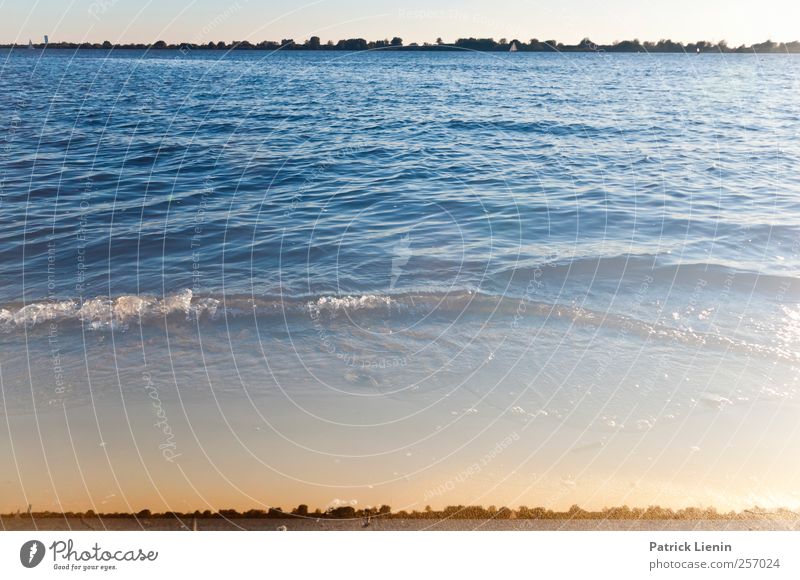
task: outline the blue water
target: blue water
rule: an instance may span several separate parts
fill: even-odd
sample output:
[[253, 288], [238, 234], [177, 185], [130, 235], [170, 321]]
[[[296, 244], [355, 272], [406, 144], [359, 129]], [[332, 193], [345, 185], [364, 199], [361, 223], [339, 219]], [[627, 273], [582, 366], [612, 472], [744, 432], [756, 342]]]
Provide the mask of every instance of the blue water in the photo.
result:
[[[800, 102], [797, 98], [800, 59], [792, 56], [729, 55], [390, 53], [130, 52], [0, 51], [0, 171], [0, 325], [8, 408], [69, 404], [79, 408], [112, 393], [125, 395], [143, 363], [168, 374], [177, 391], [197, 392], [198, 380], [222, 392], [275, 393], [314, 422], [288, 437], [313, 437], [300, 447], [346, 455], [363, 442], [327, 432], [331, 425], [395, 425], [430, 410], [435, 419], [379, 438], [367, 454], [403, 448], [463, 417], [554, 419], [571, 433], [565, 446], [602, 443], [620, 428], [638, 433], [702, 407], [752, 409], [755, 400], [796, 401], [800, 344]], [[713, 480], [699, 500], [740, 505], [744, 492]], [[53, 330], [68, 388], [53, 395]], [[358, 400], [376, 396], [368, 413], [323, 397], [335, 392]], [[578, 469], [555, 469], [557, 480], [571, 482]], [[654, 481], [682, 465], [671, 457]], [[788, 490], [798, 474], [775, 476]], [[99, 377], [92, 392], [82, 387], [89, 374]], [[681, 423], [663, 437], [696, 430]], [[556, 465], [560, 451], [542, 462]], [[292, 393], [308, 397], [300, 406]]]
[[[74, 53], [53, 51], [43, 56], [19, 52], [2, 54], [3, 161], [2, 300], [31, 302], [53, 293], [64, 298], [171, 292], [198, 286], [203, 293], [314, 294], [386, 291], [394, 246], [408, 232], [412, 253], [395, 290], [471, 289], [503, 294], [515, 271], [549, 262], [583, 264], [600, 259], [630, 257], [634, 265], [698, 265], [790, 277], [797, 273], [798, 164], [796, 86], [799, 60], [792, 57], [723, 56], [394, 54], [238, 54], [222, 59], [216, 54]], [[55, 288], [47, 288], [48, 241], [54, 243]], [[76, 291], [76, 261], [83, 250], [85, 278]]]

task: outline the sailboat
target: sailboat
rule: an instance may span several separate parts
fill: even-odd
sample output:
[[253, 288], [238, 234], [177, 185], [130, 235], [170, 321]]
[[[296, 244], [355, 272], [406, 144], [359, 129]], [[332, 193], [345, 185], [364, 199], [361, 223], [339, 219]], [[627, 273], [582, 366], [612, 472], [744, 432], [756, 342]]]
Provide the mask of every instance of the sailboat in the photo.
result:
[[518, 47], [516, 41], [512, 41], [509, 50], [509, 52], [516, 52], [518, 51]]
[[34, 48], [34, 47], [31, 40], [29, 38], [29, 42], [27, 47], [29, 50], [33, 50]]

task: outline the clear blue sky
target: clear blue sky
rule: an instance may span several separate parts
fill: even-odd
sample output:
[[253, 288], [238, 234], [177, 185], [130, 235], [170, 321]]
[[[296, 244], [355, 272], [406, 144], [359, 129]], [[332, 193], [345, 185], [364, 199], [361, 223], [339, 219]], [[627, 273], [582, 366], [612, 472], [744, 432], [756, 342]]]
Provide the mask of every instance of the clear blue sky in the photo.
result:
[[85, 41], [144, 42], [162, 39], [169, 42], [183, 40], [196, 42], [293, 38], [298, 41], [315, 34], [324, 40], [351, 37], [381, 39], [399, 35], [407, 42], [433, 41], [440, 35], [447, 43], [461, 36], [555, 39], [564, 42], [575, 42], [586, 36], [599, 43], [625, 39], [657, 40], [663, 38], [684, 41], [725, 39], [731, 44], [759, 42], [768, 39], [783, 41], [800, 39], [800, 2], [796, 0], [554, 0], [546, 1], [502, 0], [310, 0], [0, 0], [0, 38], [2, 42], [37, 40], [48, 33], [51, 40]]

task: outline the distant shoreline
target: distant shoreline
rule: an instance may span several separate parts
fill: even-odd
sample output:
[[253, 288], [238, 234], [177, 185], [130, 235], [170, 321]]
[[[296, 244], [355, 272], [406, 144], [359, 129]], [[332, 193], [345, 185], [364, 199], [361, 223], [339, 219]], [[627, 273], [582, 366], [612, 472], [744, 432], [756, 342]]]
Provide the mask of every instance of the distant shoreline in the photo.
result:
[[397, 518], [345, 519], [284, 517], [280, 518], [248, 518], [232, 519], [184, 516], [180, 517], [139, 519], [127, 515], [114, 518], [84, 517], [33, 519], [26, 517], [12, 519], [0, 518], [0, 531], [132, 531], [363, 531], [613, 531], [800, 531], [800, 520], [760, 517], [733, 520], [681, 519], [650, 520], [646, 519], [456, 519], [450, 518], [428, 519]]
[[452, 505], [437, 511], [426, 505], [424, 511], [393, 511], [390, 506], [356, 508], [350, 504], [311, 511], [307, 505], [302, 504], [291, 510], [275, 507], [267, 509], [251, 509], [243, 512], [233, 509], [210, 510], [187, 512], [168, 511], [161, 513], [154, 513], [147, 509], [132, 513], [124, 512], [96, 513], [92, 510], [81, 512], [33, 511], [30, 506], [26, 512], [0, 514], [0, 524], [11, 521], [64, 519], [89, 520], [93, 519], [106, 520], [126, 519], [135, 520], [177, 520], [198, 519], [231, 521], [256, 519], [279, 520], [283, 519], [340, 521], [383, 520], [512, 520], [572, 521], [577, 520], [607, 521], [611, 520], [662, 521], [737, 521], [766, 520], [793, 521], [800, 525], [800, 513], [786, 508], [768, 510], [758, 507], [737, 511], [720, 512], [712, 507], [688, 507], [675, 510], [658, 506], [643, 508], [624, 506], [592, 511], [573, 505], [565, 511], [556, 511], [546, 508], [521, 506], [517, 508]]
[[5, 43], [0, 45], [4, 49], [19, 49], [120, 50], [176, 50], [186, 53], [199, 50], [226, 51], [238, 50], [265, 51], [373, 51], [404, 52], [425, 51], [448, 52], [535, 52], [628, 53], [681, 53], [694, 54], [723, 53], [727, 54], [742, 53], [773, 54], [800, 53], [800, 41], [784, 42], [767, 41], [750, 45], [730, 46], [724, 41], [715, 42], [701, 41], [685, 44], [668, 40], [651, 41], [627, 40], [603, 45], [597, 44], [586, 38], [574, 45], [560, 43], [555, 40], [544, 40], [532, 39], [526, 42], [515, 39], [462, 38], [451, 44], [447, 44], [438, 39], [433, 43], [413, 43], [405, 45], [400, 38], [373, 41], [357, 38], [322, 43], [318, 37], [313, 37], [303, 42], [295, 42], [292, 38], [279, 41], [264, 41], [254, 44], [248, 41], [218, 42], [199, 43], [195, 42], [183, 42], [172, 44], [164, 42], [115, 44], [108, 41], [97, 43], [54, 42], [29, 44]]

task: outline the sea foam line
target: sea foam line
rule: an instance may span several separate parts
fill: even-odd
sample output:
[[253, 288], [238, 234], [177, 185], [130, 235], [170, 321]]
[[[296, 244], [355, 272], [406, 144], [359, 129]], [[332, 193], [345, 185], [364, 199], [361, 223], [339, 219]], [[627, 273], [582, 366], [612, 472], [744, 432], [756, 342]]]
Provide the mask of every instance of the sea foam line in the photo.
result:
[[[469, 291], [438, 293], [339, 295], [326, 295], [314, 297], [258, 297], [243, 295], [219, 297], [196, 297], [189, 288], [161, 297], [142, 295], [123, 295], [115, 298], [99, 297], [81, 302], [73, 299], [37, 302], [17, 307], [0, 308], [0, 331], [7, 333], [51, 322], [78, 322], [93, 330], [125, 329], [131, 322], [145, 322], [178, 314], [189, 320], [252, 316], [265, 317], [276, 316], [287, 319], [305, 318], [308, 322], [377, 312], [384, 316], [426, 315], [435, 313], [453, 318], [468, 310], [473, 314], [488, 317], [513, 317], [518, 311], [518, 299]], [[776, 345], [744, 341], [716, 332], [707, 333], [666, 324], [663, 319], [648, 321], [622, 314], [599, 312], [564, 304], [528, 301], [525, 310], [525, 318], [536, 318], [582, 326], [602, 327], [606, 331], [617, 331], [638, 339], [688, 344], [795, 361], [800, 360], [800, 352], [784, 344]]]
[[27, 328], [48, 322], [57, 322], [69, 320], [80, 321], [92, 328], [113, 328], [127, 324], [132, 320], [165, 316], [178, 312], [198, 314], [204, 312], [214, 315], [219, 304], [218, 300], [210, 298], [200, 300], [193, 304], [193, 291], [186, 289], [162, 298], [143, 295], [123, 295], [116, 298], [98, 297], [80, 302], [73, 299], [54, 301], [35, 302], [16, 309], [0, 308], [0, 327], [9, 330], [15, 328]]

